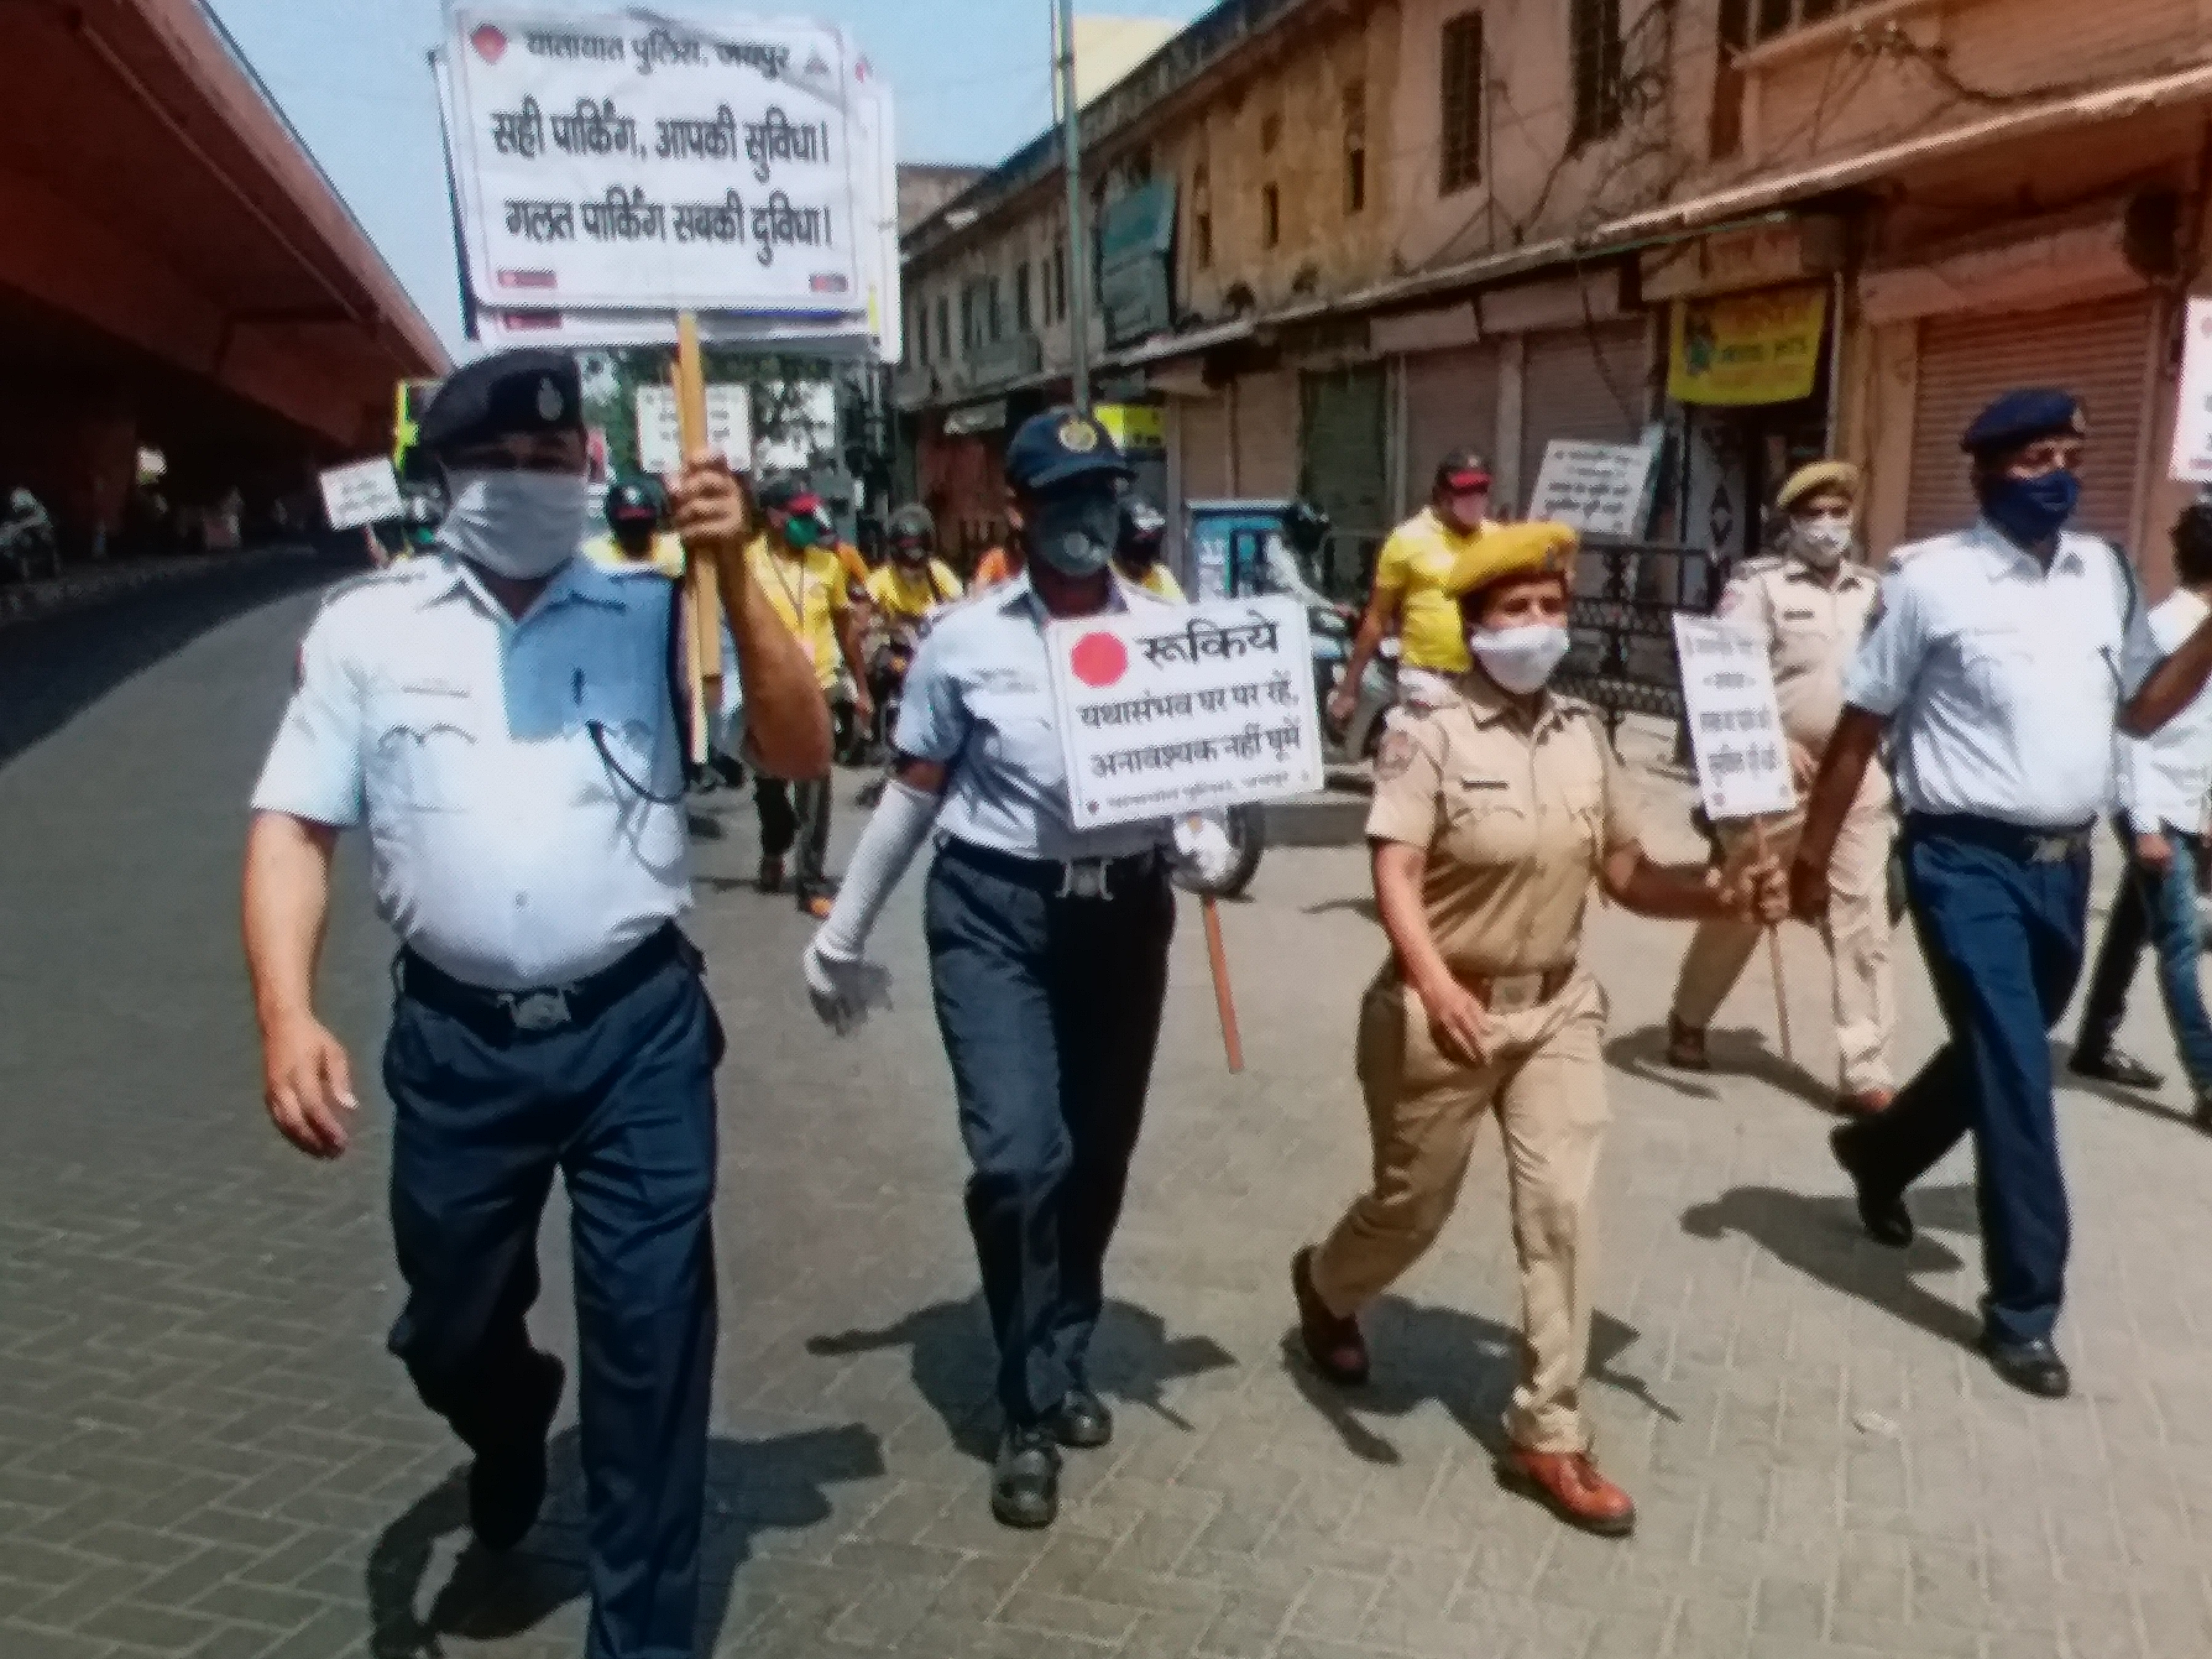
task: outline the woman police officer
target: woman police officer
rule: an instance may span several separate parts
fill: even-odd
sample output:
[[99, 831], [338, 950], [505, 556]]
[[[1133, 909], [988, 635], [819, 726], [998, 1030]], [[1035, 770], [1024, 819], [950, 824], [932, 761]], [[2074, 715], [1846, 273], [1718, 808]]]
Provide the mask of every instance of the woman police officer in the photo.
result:
[[952, 1066], [962, 1133], [973, 1165], [965, 1202], [1000, 1359], [997, 1389], [1006, 1419], [993, 1481], [993, 1513], [1011, 1527], [1045, 1527], [1056, 1516], [1059, 1448], [1106, 1444], [1112, 1419], [1086, 1381], [1086, 1352], [1103, 1307], [1102, 1270], [1135, 1146], [1164, 1000], [1174, 915], [1170, 849], [1177, 841], [1202, 878], [1218, 879], [1234, 856], [1218, 824], [1188, 830], [1162, 819], [1080, 832], [1073, 827], [1043, 629], [1050, 619], [1170, 606], [1112, 573], [1127, 464], [1097, 422], [1060, 409], [1027, 422], [1010, 442], [1006, 468], [1028, 558], [1024, 572], [942, 615], [914, 659], [896, 733], [894, 776], [854, 854], [835, 909], [805, 953], [805, 972], [817, 1012], [842, 1033], [884, 995], [885, 975], [861, 955], [882, 904], [926, 838], [939, 847], [927, 884], [925, 924], [939, 1022]]
[[1641, 850], [1636, 807], [1592, 709], [1545, 689], [1566, 650], [1573, 532], [1538, 523], [1488, 531], [1458, 554], [1443, 586], [1458, 602], [1474, 666], [1438, 708], [1406, 711], [1382, 749], [1369, 829], [1379, 912], [1394, 951], [1363, 1002], [1357, 1065], [1373, 1133], [1375, 1182], [1322, 1243], [1293, 1258], [1303, 1344], [1321, 1373], [1340, 1385], [1364, 1382], [1370, 1362], [1355, 1315], [1427, 1250], [1455, 1203], [1480, 1117], [1494, 1111], [1503, 1129], [1523, 1302], [1524, 1353], [1498, 1475], [1584, 1529], [1616, 1536], [1633, 1528], [1632, 1501], [1595, 1471], [1579, 1405], [1595, 1285], [1589, 1207], [1607, 1110], [1601, 1048], [1606, 994], [1576, 958], [1583, 917], [1593, 884], [1638, 914], [1668, 918], [1783, 915], [1787, 896], [1778, 867], [1763, 860], [1723, 890], [1702, 870], [1655, 866]]

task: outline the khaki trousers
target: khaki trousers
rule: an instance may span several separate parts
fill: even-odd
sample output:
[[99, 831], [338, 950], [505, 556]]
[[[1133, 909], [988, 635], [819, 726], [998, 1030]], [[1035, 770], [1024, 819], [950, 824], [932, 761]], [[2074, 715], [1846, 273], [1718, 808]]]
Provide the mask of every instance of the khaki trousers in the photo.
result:
[[[1831, 904], [1822, 933], [1832, 963], [1832, 1007], [1843, 1093], [1856, 1094], [1895, 1087], [1889, 1052], [1896, 1022], [1887, 877], [1895, 823], [1887, 790], [1864, 791], [1845, 817], [1830, 866]], [[1672, 1013], [1680, 1024], [1701, 1030], [1708, 1026], [1741, 975], [1763, 932], [1756, 923], [1711, 920], [1699, 923], [1681, 965]], [[1770, 825], [1766, 839], [1771, 854], [1785, 865], [1794, 856], [1802, 828], [1802, 815]], [[1744, 824], [1722, 826], [1723, 850], [1730, 860], [1748, 856], [1750, 830]]]
[[1314, 1255], [1311, 1277], [1322, 1302], [1340, 1316], [1350, 1316], [1384, 1290], [1431, 1247], [1456, 1204], [1480, 1118], [1494, 1111], [1501, 1125], [1522, 1300], [1522, 1366], [1505, 1425], [1514, 1445], [1540, 1452], [1581, 1452], [1589, 1443], [1579, 1407], [1592, 1316], [1595, 1241], [1589, 1206], [1608, 1112], [1601, 1050], [1607, 1003], [1597, 982], [1579, 972], [1555, 999], [1534, 1007], [1493, 1017], [1498, 1039], [1488, 1064], [1470, 1069], [1437, 1051], [1419, 1000], [1388, 967], [1368, 990], [1362, 1009], [1357, 1063], [1373, 1139], [1373, 1188], [1352, 1205]]

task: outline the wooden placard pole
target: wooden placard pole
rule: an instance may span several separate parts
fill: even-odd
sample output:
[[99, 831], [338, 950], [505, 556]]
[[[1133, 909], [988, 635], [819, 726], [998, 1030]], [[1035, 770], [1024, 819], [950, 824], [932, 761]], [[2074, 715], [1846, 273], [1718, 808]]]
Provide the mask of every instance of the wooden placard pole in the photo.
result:
[[[1785, 1063], [1794, 1065], [1793, 1042], [1787, 1001], [1784, 962], [1778, 925], [1765, 928], [1777, 1012], [1781, 1053]], [[1752, 822], [1752, 842], [1754, 861], [1763, 863], [1769, 854], [1764, 817], [1754, 817]]]
[[1204, 927], [1228, 1068], [1232, 1075], [1240, 1073], [1244, 1066], [1241, 1040], [1217, 898], [1209, 894], [1201, 900]]
[[[720, 712], [722, 692], [721, 650], [721, 611], [716, 569], [713, 560], [686, 558], [685, 586], [689, 622], [687, 661], [691, 709], [691, 764], [702, 767], [709, 757], [712, 719]], [[702, 354], [696, 314], [687, 311], [678, 314], [677, 354], [672, 374], [681, 447], [684, 462], [709, 444]]]

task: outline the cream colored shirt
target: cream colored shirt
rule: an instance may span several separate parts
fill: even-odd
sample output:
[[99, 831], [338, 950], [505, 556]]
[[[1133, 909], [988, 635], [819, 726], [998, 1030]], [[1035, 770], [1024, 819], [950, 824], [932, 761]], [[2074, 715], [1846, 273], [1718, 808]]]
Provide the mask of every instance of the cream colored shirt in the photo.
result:
[[1717, 613], [1737, 627], [1759, 637], [1767, 647], [1783, 726], [1789, 737], [1819, 757], [1832, 736], [1844, 707], [1843, 678], [1879, 595], [1879, 580], [1870, 570], [1847, 562], [1837, 570], [1833, 585], [1799, 559], [1768, 557], [1747, 561], [1727, 586]]
[[1460, 682], [1461, 696], [1441, 708], [1401, 712], [1377, 759], [1376, 793], [1366, 830], [1370, 839], [1417, 846], [1428, 853], [1424, 892], [1426, 916], [1440, 951], [1455, 972], [1468, 976], [1517, 975], [1565, 968], [1576, 960], [1586, 905], [1601, 860], [1612, 852], [1640, 841], [1639, 812], [1590, 706], [1547, 694], [1531, 727], [1489, 682], [1471, 676]]

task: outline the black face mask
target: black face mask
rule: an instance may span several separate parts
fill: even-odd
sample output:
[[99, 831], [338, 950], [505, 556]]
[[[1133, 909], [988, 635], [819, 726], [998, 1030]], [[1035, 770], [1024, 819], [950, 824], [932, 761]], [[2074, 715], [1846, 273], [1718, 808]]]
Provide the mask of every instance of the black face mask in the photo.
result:
[[1110, 478], [1078, 482], [1039, 498], [1026, 526], [1026, 538], [1032, 554], [1060, 574], [1078, 579], [1096, 575], [1107, 568], [1119, 538], [1121, 510], [1118, 492]]
[[891, 550], [894, 560], [902, 564], [921, 565], [931, 556], [932, 548], [927, 544], [893, 543]]

